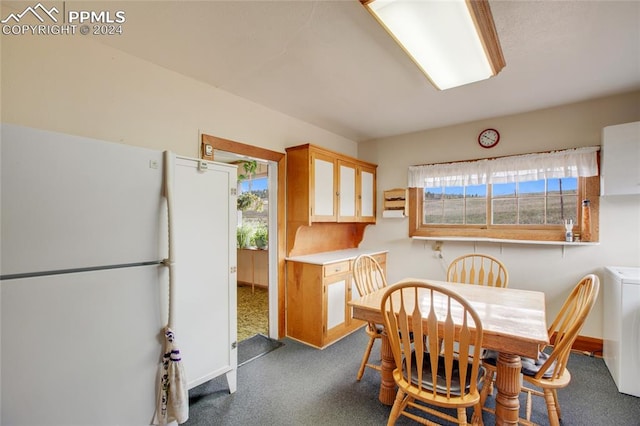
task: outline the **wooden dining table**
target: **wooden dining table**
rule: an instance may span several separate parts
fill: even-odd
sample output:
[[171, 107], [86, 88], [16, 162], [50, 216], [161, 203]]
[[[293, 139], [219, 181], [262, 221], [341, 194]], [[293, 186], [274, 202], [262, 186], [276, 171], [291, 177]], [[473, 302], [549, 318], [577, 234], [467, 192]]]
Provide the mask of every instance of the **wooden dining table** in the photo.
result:
[[[409, 281], [418, 282], [428, 282], [452, 289], [469, 301], [480, 317], [483, 327], [483, 348], [498, 351], [497, 370], [495, 386], [497, 390], [495, 414], [497, 425], [517, 425], [520, 407], [518, 398], [521, 390], [521, 356], [537, 358], [539, 348], [548, 343], [544, 292], [455, 283], [421, 279], [407, 278], [395, 284]], [[381, 343], [381, 381], [379, 399], [383, 404], [392, 405], [394, 401], [396, 390], [393, 374], [395, 364], [388, 340], [383, 332]], [[383, 322], [381, 310], [381, 299], [387, 287], [358, 299], [350, 301], [353, 318], [381, 324]]]

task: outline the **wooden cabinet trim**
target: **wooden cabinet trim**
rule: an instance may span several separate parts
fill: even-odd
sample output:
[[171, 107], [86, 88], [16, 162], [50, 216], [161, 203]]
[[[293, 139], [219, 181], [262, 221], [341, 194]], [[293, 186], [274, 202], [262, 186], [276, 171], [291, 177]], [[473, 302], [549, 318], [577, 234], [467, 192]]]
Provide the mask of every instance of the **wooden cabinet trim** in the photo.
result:
[[298, 150], [307, 150], [319, 152], [323, 153], [330, 156], [342, 158], [342, 159], [363, 165], [366, 165], [377, 169], [377, 164], [372, 163], [365, 161], [359, 159], [348, 155], [336, 152], [320, 146], [313, 144], [309, 143], [296, 146], [285, 148], [286, 153], [292, 152]]

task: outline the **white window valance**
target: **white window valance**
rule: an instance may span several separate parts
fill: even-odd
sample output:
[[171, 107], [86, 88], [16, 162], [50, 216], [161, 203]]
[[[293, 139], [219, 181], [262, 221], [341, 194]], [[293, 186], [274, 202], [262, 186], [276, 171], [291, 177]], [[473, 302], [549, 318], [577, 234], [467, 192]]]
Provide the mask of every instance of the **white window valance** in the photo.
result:
[[472, 161], [410, 166], [408, 173], [408, 187], [429, 187], [458, 186], [533, 181], [552, 178], [583, 177], [598, 176], [597, 153], [600, 147], [585, 147], [552, 152], [520, 155]]

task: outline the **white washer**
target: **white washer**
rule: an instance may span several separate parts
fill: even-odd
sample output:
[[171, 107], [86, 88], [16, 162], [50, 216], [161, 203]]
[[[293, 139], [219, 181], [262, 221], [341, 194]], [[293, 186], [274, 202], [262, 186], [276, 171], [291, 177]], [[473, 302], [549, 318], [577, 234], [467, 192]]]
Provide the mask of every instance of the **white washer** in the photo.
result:
[[604, 319], [603, 358], [618, 388], [619, 392], [640, 397], [640, 267], [606, 267], [604, 282]]

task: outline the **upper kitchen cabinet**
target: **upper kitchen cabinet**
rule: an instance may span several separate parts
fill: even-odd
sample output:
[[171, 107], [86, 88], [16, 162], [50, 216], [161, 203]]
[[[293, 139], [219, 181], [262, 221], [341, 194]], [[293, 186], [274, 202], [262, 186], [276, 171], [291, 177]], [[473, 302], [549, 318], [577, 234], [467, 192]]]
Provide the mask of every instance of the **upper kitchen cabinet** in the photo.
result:
[[349, 223], [376, 223], [376, 165], [368, 163], [309, 144], [287, 148], [287, 207], [288, 221], [309, 225], [316, 222]]
[[634, 122], [605, 127], [602, 133], [601, 172], [601, 182], [602, 196], [617, 195], [640, 194], [640, 170], [638, 166], [640, 159], [640, 122]]

